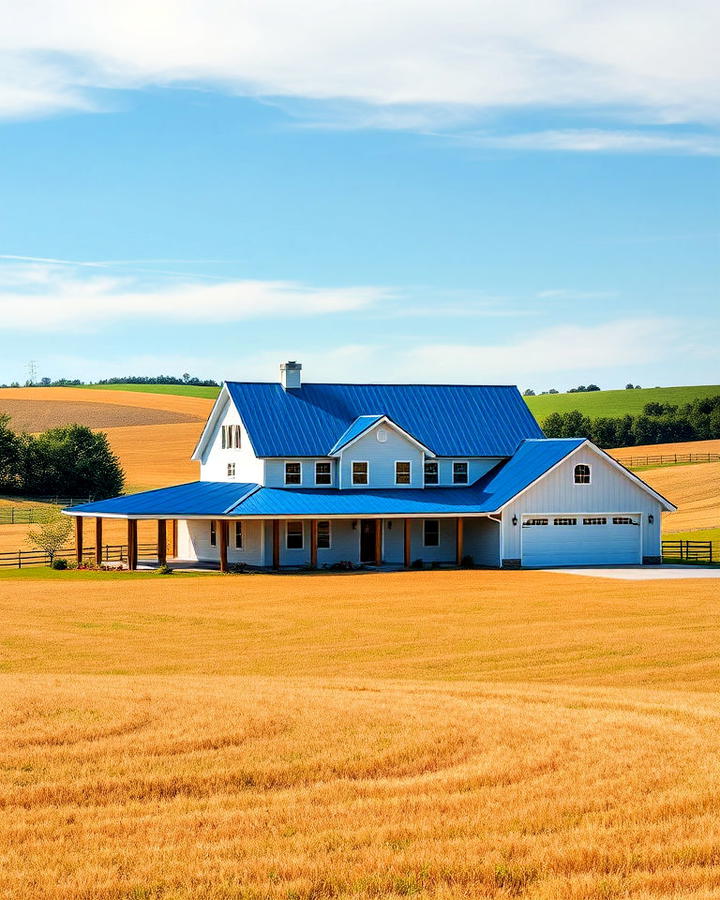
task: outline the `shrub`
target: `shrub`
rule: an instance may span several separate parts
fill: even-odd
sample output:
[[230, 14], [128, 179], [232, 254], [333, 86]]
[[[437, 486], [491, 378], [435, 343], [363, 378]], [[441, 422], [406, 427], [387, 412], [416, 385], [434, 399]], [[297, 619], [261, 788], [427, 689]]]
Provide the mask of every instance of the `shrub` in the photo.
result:
[[475, 564], [474, 563], [474, 559], [472, 555], [466, 555], [462, 557], [460, 564], [461, 568], [468, 569], [474, 568]]
[[412, 562], [410, 568], [415, 569], [423, 569], [424, 567], [424, 562], [420, 557]]
[[154, 569], [154, 574], [161, 575], [170, 575], [174, 574], [174, 570], [166, 564], [164, 564]]
[[62, 558], [53, 559], [51, 564], [51, 568], [55, 570], [68, 570], [68, 563], [66, 559]]

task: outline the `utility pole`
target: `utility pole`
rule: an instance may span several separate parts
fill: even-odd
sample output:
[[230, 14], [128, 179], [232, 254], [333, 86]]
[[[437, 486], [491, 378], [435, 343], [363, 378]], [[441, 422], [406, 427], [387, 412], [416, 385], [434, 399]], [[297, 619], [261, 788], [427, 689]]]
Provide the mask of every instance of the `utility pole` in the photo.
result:
[[28, 383], [31, 385], [35, 385], [37, 378], [38, 364], [36, 360], [30, 360], [27, 365], [28, 377]]

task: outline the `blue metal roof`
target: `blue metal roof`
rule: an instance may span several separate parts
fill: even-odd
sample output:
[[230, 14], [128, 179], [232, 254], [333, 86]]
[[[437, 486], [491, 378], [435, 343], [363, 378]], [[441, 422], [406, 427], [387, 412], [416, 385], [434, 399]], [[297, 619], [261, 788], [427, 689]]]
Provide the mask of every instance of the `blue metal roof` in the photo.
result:
[[337, 452], [355, 438], [359, 436], [373, 425], [382, 419], [383, 415], [364, 415], [356, 418], [341, 436], [329, 452], [329, 456]]
[[199, 481], [180, 485], [122, 496], [72, 507], [69, 511], [72, 514], [135, 516], [145, 515], [154, 517], [196, 515], [226, 515], [245, 496], [258, 485], [250, 483], [218, 482]]
[[233, 512], [239, 516], [301, 516], [316, 517], [338, 515], [462, 515], [472, 513], [491, 513], [496, 511], [584, 442], [580, 439], [550, 439], [530, 440], [523, 442], [513, 458], [498, 465], [472, 486], [464, 487], [432, 487], [416, 489], [390, 489], [378, 490], [296, 489], [262, 487], [242, 501]]
[[201, 516], [235, 516], [239, 517], [294, 516], [320, 517], [327, 516], [460, 515], [495, 512], [511, 499], [584, 442], [584, 439], [542, 439], [524, 441], [512, 458], [499, 464], [471, 487], [433, 487], [414, 489], [345, 490], [259, 487], [255, 484], [224, 482], [197, 482], [85, 504], [71, 508], [70, 514], [164, 517]]
[[439, 456], [511, 456], [522, 440], [543, 437], [542, 431], [515, 386], [303, 384], [299, 389], [284, 390], [280, 383], [249, 383], [227, 382], [228, 391], [245, 424], [255, 453], [260, 457], [325, 456], [360, 416], [385, 415]]

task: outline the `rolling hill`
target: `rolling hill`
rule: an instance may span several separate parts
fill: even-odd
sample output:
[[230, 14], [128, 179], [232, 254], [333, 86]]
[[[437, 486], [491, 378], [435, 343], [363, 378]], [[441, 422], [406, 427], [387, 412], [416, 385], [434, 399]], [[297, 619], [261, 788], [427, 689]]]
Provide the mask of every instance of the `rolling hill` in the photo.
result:
[[661, 387], [633, 390], [591, 391], [593, 392], [548, 394], [524, 398], [537, 420], [541, 421], [553, 412], [564, 413], [573, 410], [579, 410], [591, 418], [604, 416], [613, 417], [627, 414], [636, 415], [641, 413], [646, 403], [656, 402], [681, 406], [699, 398], [720, 395], [720, 385]]

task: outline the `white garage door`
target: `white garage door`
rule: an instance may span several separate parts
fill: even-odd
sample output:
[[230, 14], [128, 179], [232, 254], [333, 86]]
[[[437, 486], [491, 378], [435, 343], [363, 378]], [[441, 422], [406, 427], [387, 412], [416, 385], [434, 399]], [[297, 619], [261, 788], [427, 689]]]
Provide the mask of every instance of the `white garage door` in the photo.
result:
[[526, 566], [552, 566], [630, 564], [641, 563], [641, 539], [640, 516], [636, 514], [598, 514], [588, 515], [568, 514], [544, 516], [524, 516], [522, 522], [522, 564]]

